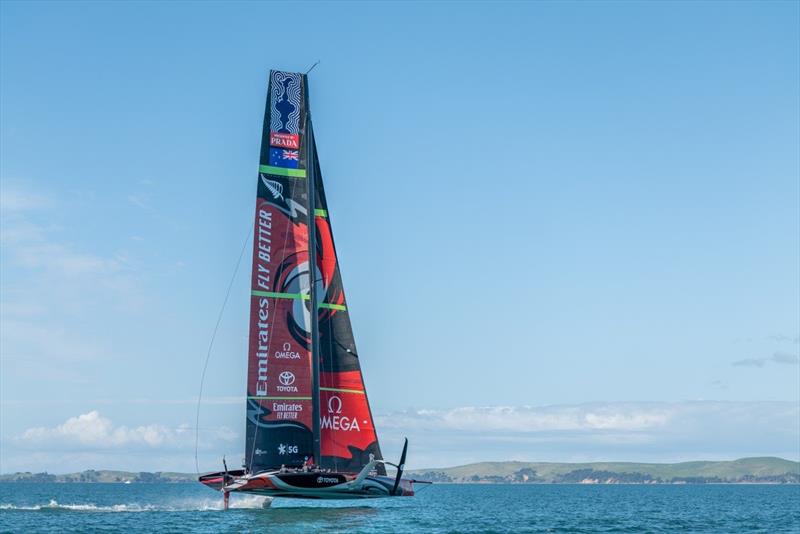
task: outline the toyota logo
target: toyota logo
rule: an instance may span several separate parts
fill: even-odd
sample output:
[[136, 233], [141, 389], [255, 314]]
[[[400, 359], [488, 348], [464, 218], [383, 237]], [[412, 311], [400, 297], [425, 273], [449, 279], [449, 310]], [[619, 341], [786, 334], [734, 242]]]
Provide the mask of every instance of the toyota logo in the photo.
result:
[[292, 385], [295, 381], [295, 376], [292, 372], [284, 371], [279, 374], [279, 380], [282, 385], [287, 386]]

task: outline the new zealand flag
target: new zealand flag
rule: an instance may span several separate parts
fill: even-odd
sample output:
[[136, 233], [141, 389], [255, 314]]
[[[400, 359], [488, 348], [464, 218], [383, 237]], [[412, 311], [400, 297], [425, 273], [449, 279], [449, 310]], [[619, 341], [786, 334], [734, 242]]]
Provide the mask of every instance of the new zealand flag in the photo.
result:
[[299, 150], [294, 150], [279, 148], [270, 148], [269, 165], [272, 166], [287, 168], [298, 168], [299, 158]]

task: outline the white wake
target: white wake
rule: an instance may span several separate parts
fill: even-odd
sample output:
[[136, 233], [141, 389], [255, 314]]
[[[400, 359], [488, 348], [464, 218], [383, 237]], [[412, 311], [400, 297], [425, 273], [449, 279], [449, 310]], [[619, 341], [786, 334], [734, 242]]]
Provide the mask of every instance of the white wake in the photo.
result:
[[[122, 512], [126, 513], [147, 512], [174, 512], [197, 511], [212, 511], [223, 510], [222, 498], [213, 499], [205, 498], [201, 499], [172, 500], [168, 503], [157, 505], [151, 504], [128, 503], [105, 505], [98, 505], [93, 503], [73, 504], [62, 504], [52, 498], [47, 504], [23, 505], [18, 505], [6, 503], [0, 503], [0, 511], [64, 511], [87, 512]], [[230, 509], [260, 509], [269, 507], [271, 500], [267, 497], [248, 495], [230, 499]]]

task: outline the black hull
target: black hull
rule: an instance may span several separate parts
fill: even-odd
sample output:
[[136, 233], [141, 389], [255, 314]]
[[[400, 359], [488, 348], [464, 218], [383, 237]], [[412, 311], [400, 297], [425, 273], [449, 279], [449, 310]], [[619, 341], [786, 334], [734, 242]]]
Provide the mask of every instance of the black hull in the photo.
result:
[[395, 490], [395, 479], [387, 476], [370, 476], [356, 481], [356, 474], [352, 473], [317, 471], [304, 472], [300, 471], [285, 472], [275, 471], [249, 475], [240, 470], [236, 471], [211, 473], [199, 477], [199, 481], [212, 489], [226, 493], [243, 493], [274, 497], [323, 500], [338, 499], [363, 499], [414, 495], [413, 481], [403, 479]]

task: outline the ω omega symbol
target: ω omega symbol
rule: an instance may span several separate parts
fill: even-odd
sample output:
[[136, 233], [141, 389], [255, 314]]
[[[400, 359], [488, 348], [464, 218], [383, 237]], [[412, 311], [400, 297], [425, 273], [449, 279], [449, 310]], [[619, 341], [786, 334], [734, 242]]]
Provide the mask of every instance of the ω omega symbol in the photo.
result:
[[333, 395], [328, 400], [328, 413], [334, 413], [339, 414], [342, 410], [342, 401], [340, 397]]
[[295, 381], [295, 376], [292, 372], [288, 371], [284, 371], [279, 374], [279, 381], [285, 386], [292, 385]]

